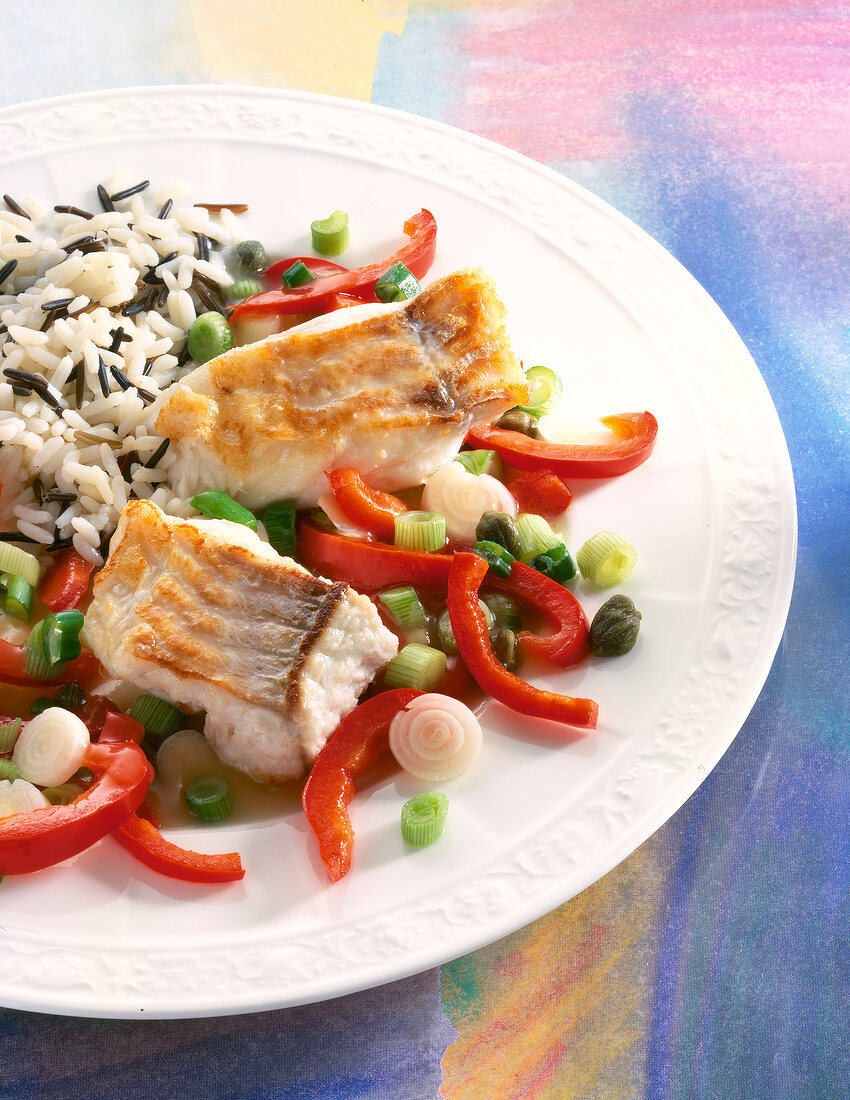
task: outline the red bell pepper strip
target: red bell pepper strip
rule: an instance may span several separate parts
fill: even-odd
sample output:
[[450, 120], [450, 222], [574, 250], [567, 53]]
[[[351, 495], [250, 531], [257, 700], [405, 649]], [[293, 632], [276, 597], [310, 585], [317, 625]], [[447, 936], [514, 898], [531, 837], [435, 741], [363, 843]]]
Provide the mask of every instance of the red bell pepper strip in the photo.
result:
[[345, 468], [325, 472], [335, 500], [345, 517], [355, 526], [362, 529], [379, 538], [392, 542], [395, 532], [395, 516], [407, 511], [407, 505], [397, 497], [370, 487], [356, 469]]
[[215, 854], [200, 853], [183, 848], [166, 839], [158, 829], [156, 819], [149, 808], [142, 808], [137, 812], [131, 815], [112, 832], [112, 837], [142, 863], [151, 869], [166, 876], [188, 882], [203, 883], [221, 883], [241, 880], [245, 873], [238, 852]]
[[585, 728], [596, 728], [599, 707], [593, 700], [562, 695], [530, 685], [505, 668], [492, 651], [485, 616], [478, 603], [479, 588], [488, 570], [487, 562], [475, 553], [457, 552], [453, 558], [449, 576], [447, 602], [452, 629], [461, 655], [474, 679], [491, 697], [519, 713]]
[[558, 476], [548, 469], [539, 469], [524, 472], [509, 482], [507, 487], [516, 500], [519, 512], [531, 513], [551, 519], [561, 515], [568, 509], [572, 501], [573, 495], [571, 491]]
[[325, 259], [311, 256], [297, 256], [278, 261], [265, 270], [260, 277], [267, 288], [277, 290], [281, 288], [281, 277], [292, 265], [299, 262], [303, 263], [314, 276], [318, 278], [346, 272], [347, 268]]
[[410, 241], [384, 261], [320, 278], [296, 288], [272, 290], [251, 296], [235, 306], [231, 315], [231, 323], [244, 317], [269, 314], [276, 315], [313, 312], [320, 313], [328, 311], [333, 297], [341, 293], [358, 297], [364, 301], [376, 301], [374, 285], [387, 269], [397, 263], [402, 263], [418, 278], [422, 278], [431, 266], [435, 255], [437, 226], [433, 215], [424, 208], [406, 221], [403, 228]]
[[601, 422], [615, 434], [612, 443], [590, 444], [566, 444], [531, 438], [519, 432], [498, 428], [492, 425], [480, 425], [469, 430], [465, 442], [471, 447], [496, 450], [505, 463], [521, 470], [549, 469], [561, 478], [602, 478], [620, 475], [637, 467], [648, 458], [654, 447], [658, 426], [653, 413], [645, 412], [619, 414], [600, 418]]
[[388, 730], [393, 717], [422, 692], [415, 689], [392, 689], [369, 698], [343, 718], [315, 760], [302, 794], [302, 804], [310, 826], [318, 840], [321, 858], [331, 881], [336, 882], [350, 870], [354, 834], [347, 809], [355, 793], [355, 781], [369, 765], [388, 749]]
[[527, 606], [531, 606], [556, 628], [552, 635], [541, 635], [527, 631], [517, 633], [517, 641], [524, 652], [546, 659], [563, 667], [571, 667], [583, 660], [589, 653], [589, 627], [587, 617], [572, 592], [545, 575], [518, 561], [514, 561], [509, 578], [500, 578], [491, 572], [487, 579], [488, 585], [511, 595]]
[[100, 743], [131, 741], [141, 745], [145, 735], [145, 729], [142, 723], [128, 715], [112, 709], [107, 709], [97, 740]]
[[54, 685], [75, 682], [85, 686], [99, 675], [100, 663], [91, 653], [84, 652], [77, 658], [69, 662], [60, 674], [49, 680], [34, 679], [26, 673], [26, 656], [22, 646], [17, 646], [0, 638], [0, 682], [29, 687], [43, 687], [48, 688]]
[[300, 519], [298, 530], [298, 559], [313, 572], [337, 580], [344, 580], [360, 591], [372, 591], [395, 584], [408, 584], [416, 588], [445, 591], [451, 562], [451, 554], [413, 551], [383, 543], [346, 536], [322, 529], [306, 517]]
[[53, 613], [77, 608], [87, 590], [91, 574], [95, 567], [70, 547], [61, 550], [56, 553], [50, 568], [41, 580], [38, 590], [39, 599]]
[[71, 803], [15, 814], [0, 820], [0, 875], [20, 874], [37, 871], [65, 860], [88, 848], [114, 829], [137, 809], [146, 793], [153, 772], [142, 750], [131, 741], [88, 745], [82, 763], [94, 773], [94, 782]]

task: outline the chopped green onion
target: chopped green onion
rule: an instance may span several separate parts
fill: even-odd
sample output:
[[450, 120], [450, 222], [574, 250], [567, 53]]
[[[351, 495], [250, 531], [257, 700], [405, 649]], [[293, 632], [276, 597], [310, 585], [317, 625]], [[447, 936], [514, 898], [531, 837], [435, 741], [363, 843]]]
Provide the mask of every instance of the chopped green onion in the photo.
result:
[[313, 281], [315, 277], [301, 260], [298, 260], [281, 274], [281, 281], [284, 288], [289, 289], [297, 287]]
[[448, 798], [443, 792], [430, 792], [418, 795], [405, 802], [401, 811], [401, 831], [404, 840], [413, 846], [420, 847], [428, 846], [440, 838], [445, 828], [448, 806]]
[[268, 267], [268, 256], [262, 243], [257, 240], [245, 240], [236, 244], [234, 251], [236, 262], [236, 269], [230, 273], [236, 276], [240, 274], [256, 274], [262, 272]]
[[147, 736], [156, 746], [184, 725], [184, 716], [178, 708], [168, 701], [152, 694], [141, 694], [135, 699], [127, 714], [143, 725]]
[[395, 517], [395, 544], [408, 549], [429, 552], [441, 549], [446, 543], [446, 520], [444, 516], [434, 512], [411, 510]]
[[562, 394], [563, 387], [561, 379], [554, 371], [544, 366], [532, 366], [526, 372], [526, 378], [531, 386], [532, 392], [529, 405], [516, 407], [537, 418], [550, 412], [555, 408]]
[[22, 719], [18, 717], [0, 725], [0, 753], [5, 754], [11, 752], [13, 748], [21, 729], [22, 723]]
[[446, 667], [446, 654], [421, 643], [410, 643], [402, 648], [400, 652], [390, 661], [385, 670], [384, 677], [385, 683], [390, 687], [407, 687], [429, 692], [435, 687], [445, 673]]
[[57, 700], [46, 697], [37, 697], [32, 703], [30, 709], [31, 716], [35, 716], [46, 710], [57, 706]]
[[503, 473], [503, 464], [498, 452], [491, 450], [474, 450], [462, 451], [454, 457], [459, 462], [470, 472], [476, 475], [486, 474], [500, 479]]
[[427, 642], [427, 618], [425, 610], [415, 590], [410, 586], [398, 586], [379, 593], [377, 597], [409, 641]]
[[296, 526], [296, 502], [292, 500], [281, 500], [269, 504], [264, 513], [262, 519], [270, 544], [280, 554], [284, 556], [293, 555], [297, 545]]
[[526, 564], [539, 555], [545, 553], [562, 544], [562, 540], [552, 529], [546, 519], [541, 516], [531, 513], [521, 513], [516, 520], [516, 525], [520, 540], [520, 559]]
[[26, 657], [26, 671], [32, 678], [45, 680], [54, 678], [61, 674], [67, 662], [79, 656], [81, 652], [79, 637], [84, 621], [84, 615], [79, 610], [70, 610], [49, 615], [33, 627], [24, 645]]
[[233, 805], [233, 793], [229, 782], [223, 777], [216, 775], [203, 775], [191, 779], [183, 788], [183, 796], [190, 811], [196, 816], [205, 821], [217, 821], [225, 819], [231, 813]]
[[235, 280], [226, 290], [228, 301], [233, 302], [238, 302], [262, 292], [263, 288], [262, 284], [256, 279], [250, 276], [246, 276]]
[[421, 286], [418, 280], [403, 263], [397, 263], [388, 269], [375, 284], [374, 289], [375, 294], [379, 301], [387, 303], [404, 301], [413, 297], [420, 292]]
[[37, 558], [31, 554], [10, 543], [0, 542], [0, 573], [7, 573], [14, 576], [20, 576], [32, 586], [37, 586], [40, 574], [40, 566]]
[[477, 542], [473, 548], [474, 552], [485, 559], [495, 575], [505, 578], [510, 576], [512, 564], [516, 560], [504, 547], [493, 541], [482, 540]]
[[12, 760], [0, 758], [0, 780], [7, 780], [12, 782], [16, 779], [22, 778], [21, 774], [19, 770]]
[[256, 532], [258, 526], [256, 516], [226, 493], [219, 490], [209, 490], [192, 497], [191, 504], [196, 510], [212, 518], [226, 520], [242, 524]]
[[576, 566], [571, 555], [564, 545], [560, 545], [549, 550], [544, 553], [533, 558], [530, 563], [531, 567], [544, 574], [559, 583], [571, 580], [576, 576]]
[[216, 311], [209, 311], [198, 316], [189, 329], [187, 336], [187, 344], [190, 355], [195, 362], [202, 365], [229, 350], [232, 346], [232, 333], [229, 323], [223, 315]]
[[282, 331], [283, 325], [280, 317], [271, 314], [266, 316], [259, 315], [255, 317], [249, 315], [235, 318], [232, 328], [233, 347], [241, 346], [257, 342]]
[[624, 539], [614, 532], [606, 531], [597, 534], [584, 543], [577, 553], [576, 558], [579, 570], [584, 578], [600, 588], [606, 588], [624, 582], [632, 571], [636, 562], [636, 550]]
[[[440, 616], [438, 622], [438, 632], [443, 650], [448, 654], [458, 653], [457, 643], [451, 625], [449, 613], [447, 609]], [[497, 624], [492, 610], [483, 600], [479, 599], [478, 603], [485, 617], [488, 632]]]
[[27, 622], [29, 621], [33, 598], [33, 586], [20, 575], [6, 574], [6, 587], [5, 611], [9, 615]]
[[61, 784], [42, 788], [42, 793], [52, 805], [67, 805], [75, 800], [87, 787], [83, 784], [70, 780]]
[[508, 628], [515, 632], [522, 629], [522, 620], [518, 603], [511, 597], [497, 593], [488, 593], [482, 598], [494, 617], [495, 625], [500, 628]]
[[325, 219], [316, 220], [311, 223], [311, 237], [313, 250], [325, 256], [336, 256], [342, 253], [350, 244], [349, 217], [346, 212], [338, 210]]

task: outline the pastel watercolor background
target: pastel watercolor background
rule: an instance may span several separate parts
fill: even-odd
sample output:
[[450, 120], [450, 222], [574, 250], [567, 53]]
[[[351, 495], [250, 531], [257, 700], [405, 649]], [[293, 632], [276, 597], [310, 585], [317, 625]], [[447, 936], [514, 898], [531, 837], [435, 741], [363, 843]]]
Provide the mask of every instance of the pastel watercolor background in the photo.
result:
[[505, 939], [432, 972], [326, 1004], [246, 1017], [144, 1024], [66, 1019], [0, 1010], [0, 1097], [177, 1097], [408, 1100], [686, 1100], [840, 1100], [850, 1094], [848, 1014], [848, 874], [850, 537], [850, 3], [801, 0], [257, 0], [244, 8], [218, 0], [77, 0], [73, 7], [48, 0], [28, 7], [0, 3], [5, 60], [0, 106], [64, 92], [155, 83], [229, 83], [303, 89], [361, 99], [438, 119], [510, 146], [589, 188], [651, 233], [698, 278], [736, 326], [759, 366], [781, 417], [795, 471], [800, 524], [797, 580], [787, 630], [764, 691], [734, 744], [694, 797], [633, 856], [573, 901]]

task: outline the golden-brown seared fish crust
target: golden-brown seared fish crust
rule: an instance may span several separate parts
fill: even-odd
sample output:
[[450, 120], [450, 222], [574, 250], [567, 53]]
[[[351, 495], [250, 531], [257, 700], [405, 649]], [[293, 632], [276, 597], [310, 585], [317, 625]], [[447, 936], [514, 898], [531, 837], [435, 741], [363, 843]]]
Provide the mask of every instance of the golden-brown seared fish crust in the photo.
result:
[[92, 602], [86, 616], [83, 640], [112, 676], [131, 681], [143, 689], [164, 695], [186, 708], [206, 711], [205, 734], [223, 759], [259, 779], [279, 781], [303, 775], [341, 717], [354, 706], [360, 693], [397, 649], [396, 637], [385, 628], [371, 602], [344, 584], [317, 579], [292, 560], [280, 556], [245, 526], [217, 520], [183, 520], [167, 516], [149, 501], [132, 501], [124, 508], [105, 567], [96, 575]]
[[353, 466], [376, 487], [391, 490], [415, 485], [457, 452], [470, 425], [490, 420], [530, 398], [530, 389], [505, 332], [505, 311], [491, 279], [478, 269], [468, 269], [437, 279], [409, 301], [391, 305], [364, 305], [336, 311], [255, 343], [235, 348], [186, 375], [152, 410], [157, 430], [170, 439], [169, 476], [178, 494], [189, 497], [201, 487], [224, 489], [252, 508], [284, 496], [310, 505], [328, 490], [324, 470]]

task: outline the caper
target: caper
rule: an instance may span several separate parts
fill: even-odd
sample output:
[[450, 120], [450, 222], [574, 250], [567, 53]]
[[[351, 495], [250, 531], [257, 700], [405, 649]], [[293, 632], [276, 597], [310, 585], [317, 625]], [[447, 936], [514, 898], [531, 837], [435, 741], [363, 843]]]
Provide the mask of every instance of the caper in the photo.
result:
[[476, 527], [476, 541], [488, 541], [497, 543], [510, 553], [515, 558], [519, 556], [521, 548], [521, 542], [515, 521], [509, 514], [491, 510], [483, 513]]
[[602, 657], [611, 657], [625, 654], [631, 650], [636, 643], [641, 619], [641, 615], [630, 598], [623, 595], [615, 595], [608, 599], [595, 614], [591, 623], [589, 635], [589, 643], [592, 654]]
[[498, 628], [490, 631], [490, 641], [492, 649], [503, 666], [510, 671], [514, 671], [519, 666], [519, 654], [515, 635], [513, 631], [507, 628]]
[[498, 428], [515, 431], [535, 439], [542, 438], [536, 418], [519, 408], [513, 408], [504, 413], [494, 426]]
[[242, 272], [246, 274], [254, 274], [264, 271], [268, 265], [268, 258], [265, 248], [259, 240], [245, 240], [238, 243], [235, 249], [236, 257]]

